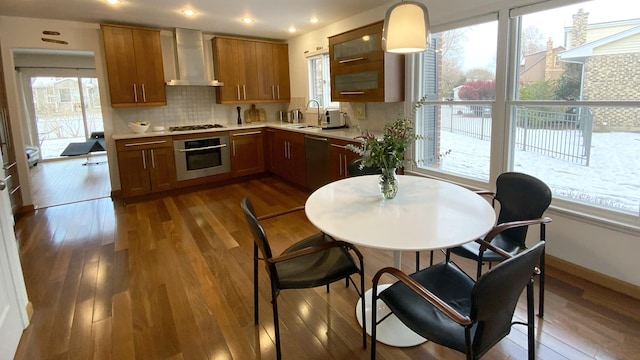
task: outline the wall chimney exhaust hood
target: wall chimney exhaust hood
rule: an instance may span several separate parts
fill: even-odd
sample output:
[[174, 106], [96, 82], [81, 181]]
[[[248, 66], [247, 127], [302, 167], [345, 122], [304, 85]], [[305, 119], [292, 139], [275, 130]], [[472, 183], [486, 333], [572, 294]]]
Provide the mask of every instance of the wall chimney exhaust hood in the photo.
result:
[[215, 80], [210, 80], [206, 78], [204, 53], [202, 32], [197, 30], [183, 29], [176, 28], [174, 33], [176, 50], [177, 75], [178, 79], [168, 81], [165, 85], [174, 86], [221, 86], [224, 84]]

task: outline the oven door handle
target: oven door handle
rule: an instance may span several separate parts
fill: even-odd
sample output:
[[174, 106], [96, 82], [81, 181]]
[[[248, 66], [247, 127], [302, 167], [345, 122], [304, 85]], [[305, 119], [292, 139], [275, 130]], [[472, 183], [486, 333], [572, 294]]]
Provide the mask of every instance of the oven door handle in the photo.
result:
[[225, 147], [227, 147], [227, 144], [223, 144], [219, 145], [211, 146], [197, 148], [183, 149], [175, 149], [176, 151], [183, 152], [188, 152], [197, 151], [213, 149], [217, 149]]

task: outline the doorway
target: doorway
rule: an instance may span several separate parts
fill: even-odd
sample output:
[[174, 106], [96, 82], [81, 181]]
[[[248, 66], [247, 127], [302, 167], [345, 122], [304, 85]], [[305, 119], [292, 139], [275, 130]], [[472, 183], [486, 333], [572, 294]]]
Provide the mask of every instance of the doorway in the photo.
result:
[[97, 136], [104, 137], [104, 130], [98, 78], [96, 72], [93, 52], [26, 50], [14, 50], [14, 56], [18, 77], [22, 86], [22, 97], [28, 115], [22, 129], [26, 129], [25, 144], [27, 152], [35, 150], [37, 161], [29, 160], [29, 178], [31, 186], [31, 194], [34, 207], [41, 208], [106, 197], [110, 196], [110, 179], [106, 152], [93, 152], [72, 156], [62, 156], [63, 152], [73, 143], [84, 143]]

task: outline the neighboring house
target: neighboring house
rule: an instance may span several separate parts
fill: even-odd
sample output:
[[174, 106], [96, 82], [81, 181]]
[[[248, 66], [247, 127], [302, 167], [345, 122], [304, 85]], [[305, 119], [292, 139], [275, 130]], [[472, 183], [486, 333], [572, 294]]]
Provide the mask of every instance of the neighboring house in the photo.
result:
[[63, 78], [59, 79], [55, 78], [37, 77], [32, 86], [34, 99], [34, 103], [37, 107], [35, 112], [55, 114], [56, 113], [65, 113], [80, 111], [80, 100], [78, 94], [78, 82], [73, 78]]
[[519, 81], [524, 84], [540, 81], [551, 81], [558, 80], [564, 72], [563, 64], [558, 59], [558, 54], [566, 49], [562, 46], [554, 48], [552, 39], [548, 39], [546, 50], [537, 52], [532, 54], [525, 55], [520, 68], [520, 72]]
[[[581, 99], [586, 100], [640, 100], [640, 89], [636, 87], [640, 75], [640, 67], [628, 64], [640, 64], [640, 19], [607, 22], [594, 24], [588, 24], [588, 14], [581, 9], [573, 17], [573, 25], [565, 28], [565, 34], [568, 50], [564, 51], [559, 54], [561, 61], [582, 64], [583, 78]], [[640, 130], [640, 110], [633, 108], [594, 108], [594, 130], [606, 131], [625, 130]]]

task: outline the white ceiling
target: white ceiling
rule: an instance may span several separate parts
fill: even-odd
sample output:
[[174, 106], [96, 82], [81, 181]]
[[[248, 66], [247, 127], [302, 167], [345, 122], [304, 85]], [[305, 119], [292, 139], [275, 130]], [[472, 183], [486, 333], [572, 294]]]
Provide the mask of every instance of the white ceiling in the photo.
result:
[[[104, 0], [1, 0], [0, 5], [0, 15], [77, 21], [97, 23], [109, 23], [135, 25], [169, 29], [177, 27], [201, 30], [208, 33], [223, 34], [233, 34], [245, 36], [276, 39], [288, 39], [381, 5], [394, 2], [387, 0], [177, 0], [123, 0], [117, 5], [110, 5]], [[193, 17], [187, 17], [180, 12], [187, 7], [197, 12]], [[257, 20], [252, 24], [243, 24], [240, 19], [247, 16]], [[318, 17], [319, 23], [313, 24], [308, 20], [312, 17]], [[296, 33], [287, 32], [292, 25], [298, 29]]]

